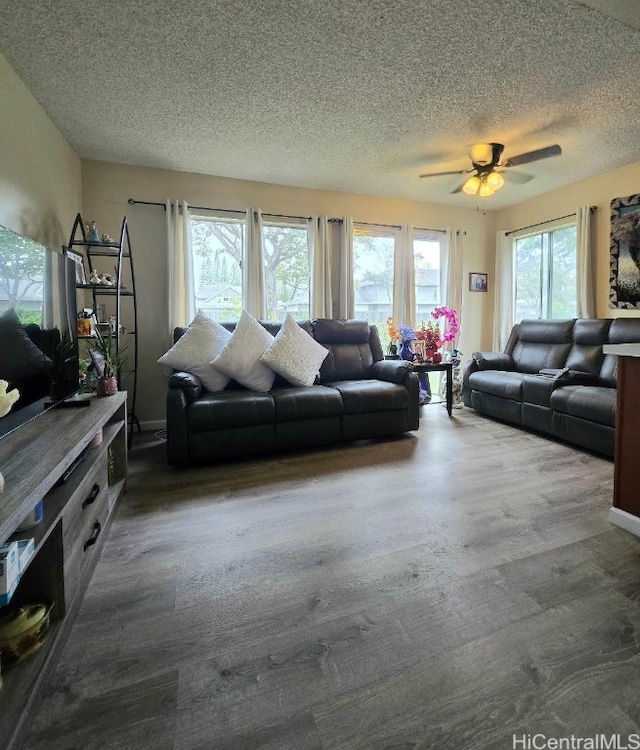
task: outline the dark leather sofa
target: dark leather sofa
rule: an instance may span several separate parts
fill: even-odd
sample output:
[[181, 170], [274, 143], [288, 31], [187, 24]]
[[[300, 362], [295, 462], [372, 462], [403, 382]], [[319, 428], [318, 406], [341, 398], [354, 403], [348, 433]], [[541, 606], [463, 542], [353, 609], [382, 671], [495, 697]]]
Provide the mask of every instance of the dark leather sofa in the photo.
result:
[[[602, 352], [603, 344], [640, 343], [640, 319], [619, 318], [613, 319], [526, 320], [514, 326], [504, 353], [475, 352], [463, 370], [463, 400], [465, 405], [489, 416], [558, 438], [609, 457], [613, 457], [616, 407], [617, 356]], [[558, 370], [557, 377], [542, 377], [539, 370]]]
[[[363, 321], [318, 319], [299, 324], [329, 351], [315, 384], [309, 387], [294, 387], [278, 375], [269, 393], [250, 391], [232, 381], [222, 392], [207, 392], [195, 375], [178, 371], [169, 377], [167, 404], [167, 450], [169, 463], [176, 466], [207, 463], [248, 455], [329, 445], [337, 442], [382, 437], [419, 429], [419, 382], [409, 363], [398, 360], [385, 360], [376, 328]], [[280, 323], [261, 323], [274, 336], [279, 329]], [[174, 331], [174, 341], [185, 332], [183, 327]], [[235, 324], [222, 324], [232, 331]]]

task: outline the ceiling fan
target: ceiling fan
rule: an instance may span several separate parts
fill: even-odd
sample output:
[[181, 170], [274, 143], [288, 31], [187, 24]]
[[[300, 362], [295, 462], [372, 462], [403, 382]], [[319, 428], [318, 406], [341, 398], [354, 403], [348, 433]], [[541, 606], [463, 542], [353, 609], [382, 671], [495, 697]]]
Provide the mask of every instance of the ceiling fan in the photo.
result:
[[419, 178], [460, 174], [473, 174], [451, 193], [456, 193], [462, 191], [470, 195], [489, 196], [502, 187], [506, 177], [514, 182], [523, 184], [534, 178], [530, 175], [517, 172], [504, 172], [509, 168], [545, 159], [562, 153], [561, 147], [556, 144], [543, 148], [528, 152], [500, 161], [504, 148], [504, 144], [494, 143], [473, 144], [469, 155], [472, 163], [472, 169], [421, 174]]

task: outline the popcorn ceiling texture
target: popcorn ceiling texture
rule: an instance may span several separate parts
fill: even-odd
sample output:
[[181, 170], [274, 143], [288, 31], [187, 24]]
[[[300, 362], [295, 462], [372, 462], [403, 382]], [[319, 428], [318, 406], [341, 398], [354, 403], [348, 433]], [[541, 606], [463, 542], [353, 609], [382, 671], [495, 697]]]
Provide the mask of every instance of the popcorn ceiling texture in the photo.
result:
[[564, 155], [516, 169], [536, 177], [525, 185], [508, 184], [482, 206], [497, 209], [640, 159], [640, 20], [636, 2], [624, 5], [615, 0], [367, 0], [184, 0], [179, 5], [160, 0], [55, 0], [0, 0], [0, 48], [80, 157], [290, 185], [396, 197], [462, 206], [476, 206], [477, 198], [450, 193], [463, 179], [455, 176], [418, 180], [419, 173], [470, 168], [469, 145], [492, 140], [505, 144], [505, 157], [559, 142]]

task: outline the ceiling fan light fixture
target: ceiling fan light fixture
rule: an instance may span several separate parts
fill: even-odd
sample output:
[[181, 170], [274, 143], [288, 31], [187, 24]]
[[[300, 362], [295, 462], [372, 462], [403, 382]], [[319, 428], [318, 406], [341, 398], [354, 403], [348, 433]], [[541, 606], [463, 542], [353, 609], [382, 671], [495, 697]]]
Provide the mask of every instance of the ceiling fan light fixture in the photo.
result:
[[489, 184], [485, 177], [481, 182], [478, 192], [479, 197], [487, 197], [493, 195], [495, 192], [494, 188]]
[[478, 190], [481, 186], [481, 182], [480, 178], [476, 175], [474, 175], [467, 180], [464, 185], [463, 190], [466, 194], [473, 195], [477, 194]]
[[483, 144], [476, 144], [472, 146], [470, 156], [473, 163], [477, 165], [486, 166], [491, 164], [493, 160], [493, 144], [489, 143], [485, 143]]
[[500, 173], [493, 171], [487, 175], [486, 181], [489, 186], [495, 191], [501, 188], [504, 184], [504, 179]]

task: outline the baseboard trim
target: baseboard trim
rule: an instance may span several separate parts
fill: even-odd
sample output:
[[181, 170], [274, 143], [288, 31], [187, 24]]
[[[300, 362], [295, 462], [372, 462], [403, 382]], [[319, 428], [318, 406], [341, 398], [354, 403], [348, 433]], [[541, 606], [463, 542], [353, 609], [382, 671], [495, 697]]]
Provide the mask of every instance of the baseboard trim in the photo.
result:
[[609, 514], [609, 518], [610, 522], [637, 536], [640, 536], [640, 518], [619, 508], [611, 507]]

